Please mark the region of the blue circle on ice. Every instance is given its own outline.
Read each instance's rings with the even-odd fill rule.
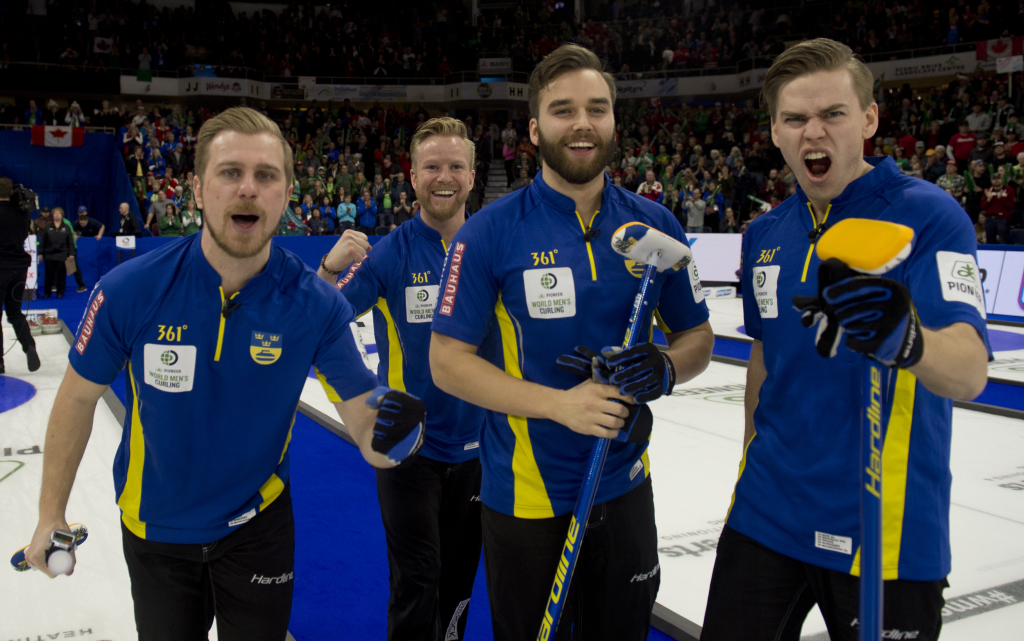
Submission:
[[[993,352],[1009,351],[1024,350],[1024,334],[1005,331],[989,328],[988,331],[990,344]]]
[[[36,393],[36,388],[29,383],[13,377],[0,375],[0,413],[13,409],[24,404],[33,398]]]

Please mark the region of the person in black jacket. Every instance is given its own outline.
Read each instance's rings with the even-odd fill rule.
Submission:
[[[119,207],[120,218],[118,235],[127,236],[135,236],[139,235],[138,224],[134,215],[133,215],[127,202],[122,202]]]
[[[63,223],[63,210],[59,206],[52,209],[52,224],[44,230],[42,238],[42,253],[45,263],[45,274],[43,298],[49,298],[55,284],[57,291],[57,299],[64,296],[66,281],[66,268],[65,261],[73,253],[73,242],[72,233],[69,227]]]
[[[24,297],[27,273],[31,263],[30,255],[24,251],[24,243],[29,234],[30,216],[28,212],[12,204],[13,184],[9,178],[0,176],[0,304],[6,311],[7,317],[27,358],[29,371],[39,370],[40,364],[28,323],[20,308]],[[0,350],[0,374],[5,372],[2,350]],[[2,327],[0,327],[0,345],[3,345]]]

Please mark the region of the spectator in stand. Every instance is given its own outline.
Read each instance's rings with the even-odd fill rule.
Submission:
[[[124,202],[119,205],[119,213],[120,217],[119,222],[118,235],[129,236],[135,236],[139,235],[138,223],[127,202]]]
[[[966,182],[963,176],[959,175],[957,168],[956,161],[951,159],[946,159],[945,174],[936,180],[936,185],[945,190],[959,202],[963,203],[964,190]]]
[[[1008,128],[1005,133],[1006,140],[1005,143],[1007,152],[1012,158],[1016,158],[1019,153],[1024,152],[1024,143],[1019,141],[1019,136],[1016,130]]]
[[[723,233],[738,233],[738,225],[736,219],[735,213],[732,207],[726,207],[724,215],[720,221],[719,224],[718,232]]]
[[[166,202],[163,215],[160,218],[158,224],[161,237],[181,237],[183,234],[183,226],[176,207],[173,203]]]
[[[329,228],[327,233],[334,233],[338,226],[337,212],[336,208],[332,206],[332,202],[331,197],[324,193],[318,199],[314,199],[319,205],[321,216],[327,223]]]
[[[979,103],[972,104],[972,113],[966,116],[966,121],[970,131],[979,134],[990,132],[992,127],[992,119],[990,115],[983,111],[983,106]]]
[[[779,179],[779,173],[777,169],[773,168],[769,170],[768,177],[760,186],[759,193],[762,200],[768,200],[773,193],[778,196],[780,201],[784,199],[786,195],[786,183]]]
[[[502,151],[502,156],[504,161],[507,181],[506,188],[510,188],[515,178],[515,170],[514,168],[516,157],[513,140],[505,140]]]
[[[969,161],[972,165],[978,161],[987,167],[991,164],[994,153],[989,146],[989,136],[984,133],[979,133],[975,148],[971,152],[969,156]]]
[[[945,174],[945,157],[938,154],[936,149],[928,149],[925,153],[925,165],[923,169],[924,178],[930,182],[935,183],[939,178]]]
[[[182,235],[187,236],[198,232],[202,229],[203,223],[201,212],[197,210],[195,201],[190,199],[186,203],[181,213],[180,220],[182,227]]]
[[[145,227],[150,230],[153,235],[161,235],[159,231],[159,219],[165,215],[166,207],[169,204],[163,191],[159,189],[155,191],[149,207],[145,223]]]
[[[36,104],[35,100],[29,100],[29,104],[28,109],[24,112],[23,123],[31,126],[44,124],[44,118],[42,110]]]
[[[993,153],[989,162],[989,171],[993,174],[999,171],[1000,167],[1007,165],[1013,165],[1016,159],[1007,153],[1006,144],[1002,141],[996,141],[993,147]]]
[[[959,133],[951,137],[947,150],[949,157],[955,159],[960,172],[966,172],[970,167],[970,157],[977,145],[978,137],[975,133],[971,132],[967,121],[961,121],[959,124]]]
[[[651,169],[648,169],[645,174],[645,181],[639,185],[636,191],[637,194],[652,201],[660,203],[662,199],[663,189],[662,183],[656,180],[655,172]]]
[[[413,218],[413,211],[411,205],[405,192],[399,192],[399,199],[397,203],[394,207],[394,225],[397,226]]]
[[[95,219],[88,216],[88,209],[84,206],[78,207],[78,215],[73,227],[76,238],[82,238],[87,237],[99,240],[103,237],[105,230],[105,226]]]
[[[338,229],[339,233],[355,228],[356,218],[357,213],[356,208],[351,201],[351,195],[345,194],[337,209],[338,213]]]
[[[400,193],[405,193],[408,202],[415,200],[415,193],[411,184],[406,178],[406,173],[400,170],[391,184],[391,193],[392,203],[398,202]]]
[[[521,171],[526,171],[531,179],[535,173],[535,165],[526,152],[519,153],[514,165],[514,171],[516,175],[520,175]]]
[[[994,173],[991,177],[991,187],[985,189],[980,205],[981,213],[985,219],[986,244],[1009,244],[1009,223],[1014,207],[1016,195],[1013,186],[1005,185],[1002,173]]]
[[[360,231],[366,235],[376,235],[376,222],[377,206],[368,189],[363,189],[360,196],[359,200],[356,204],[357,218]]]
[[[971,170],[964,175],[965,180],[964,195],[965,201],[964,203],[965,209],[971,218],[972,222],[977,222],[980,211],[982,199],[984,195],[984,191],[992,186],[990,177],[986,166],[980,161],[972,163]]]
[[[81,127],[87,125],[87,118],[82,112],[80,105],[77,101],[73,101],[66,113],[63,119],[63,124],[74,127]]]
[[[44,260],[45,273],[43,298],[49,298],[55,288],[57,298],[63,298],[65,292],[67,272],[66,267],[66,260],[74,254],[73,233],[70,227],[64,224],[62,207],[53,207],[51,216],[52,221],[43,231],[41,243],[41,253]]]
[[[175,176],[184,176],[190,168],[190,161],[189,156],[185,153],[183,144],[179,142],[175,144],[173,148],[166,158],[168,170],[173,170]]]
[[[519,177],[512,183],[511,189],[514,191],[522,188],[527,186],[534,181],[530,178],[526,169],[520,169],[519,173]]]
[[[149,170],[157,177],[162,178],[166,173],[167,165],[158,148],[152,147],[150,151]]]
[[[321,215],[320,207],[314,207],[311,215],[306,222],[308,228],[307,235],[312,235],[319,236],[329,234],[329,226],[326,220]]]
[[[143,147],[140,145],[134,147],[131,157],[128,158],[126,165],[128,175],[133,178],[145,179],[146,175],[149,171],[149,166],[143,155]]]
[[[45,229],[52,224],[52,218],[51,209],[48,207],[42,207],[39,211],[39,215],[31,221],[30,228],[30,234],[37,236],[37,243],[41,243],[42,236]]]
[[[683,208],[686,213],[686,222],[685,229],[686,233],[700,233],[704,231],[704,225],[705,213],[707,205],[701,193],[698,189],[687,190],[684,196],[683,203]]]

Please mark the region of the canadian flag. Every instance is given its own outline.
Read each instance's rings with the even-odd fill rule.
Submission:
[[[31,143],[34,145],[41,145],[49,147],[63,147],[82,146],[84,139],[84,128],[80,127],[38,126],[33,126],[31,133]]]
[[[1024,36],[1011,37],[977,41],[976,59],[980,61],[989,60],[1016,55],[1021,55],[1024,51]]]

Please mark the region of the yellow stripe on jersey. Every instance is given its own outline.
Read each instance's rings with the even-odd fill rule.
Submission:
[[[643,465],[645,478],[650,475],[650,463],[649,459],[648,450],[645,450],[641,457],[642,463]]]
[[[324,375],[322,375],[318,369],[314,367],[314,371],[330,402],[335,403],[343,402],[343,400],[332,385],[327,381]]]
[[[736,485],[737,485],[744,471],[747,458],[747,452],[750,445],[757,435],[756,428],[754,433],[746,444],[743,451],[743,455],[740,462]],[[736,494],[736,490],[734,485],[734,491],[731,496],[730,503],[726,516],[726,521],[727,521],[730,513],[735,501]]]
[[[659,329],[666,335],[673,333],[661,315],[658,309],[655,309],[654,314],[654,320]]]
[[[225,298],[223,287],[220,287],[220,292],[222,304],[222,310],[220,314],[219,329],[214,361],[219,361],[221,354],[226,321],[223,311],[224,303],[238,295],[237,291],[229,297]]]
[[[587,248],[593,281],[597,280],[595,261],[590,240],[586,240],[585,243]],[[576,214],[582,229],[585,235],[588,230],[587,226],[583,223],[582,218],[577,210]],[[593,227],[593,223],[600,210],[596,210],[591,220],[591,228]]]
[[[146,523],[140,520],[140,512],[142,493],[143,468],[145,459],[145,446],[143,428],[139,412],[138,387],[132,372],[131,361],[126,365],[133,393],[132,418],[129,440],[129,453],[130,459],[125,484],[117,502],[122,512],[122,520],[127,528],[134,534],[142,539],[146,539]]]
[[[516,439],[516,444],[512,459],[512,470],[514,478],[514,493],[513,510],[516,517],[533,519],[554,517],[554,512],[534,455],[530,438],[528,422],[525,417],[507,415],[508,422]],[[495,309],[502,341],[505,370],[507,374],[521,380],[523,379],[520,363],[519,341],[515,322],[505,307],[500,292]]]
[[[275,500],[280,496],[284,488],[284,484],[281,478],[275,472],[259,490],[262,497],[264,499],[259,508],[260,513],[264,510]],[[295,420],[295,415],[293,412],[293,416],[281,455],[279,459],[279,465],[282,463],[291,441]]]
[[[882,552],[883,580],[894,580],[899,578],[899,566],[904,518],[909,450],[916,390],[916,376],[904,369],[898,370],[892,406],[882,454]],[[858,548],[850,572],[854,576],[859,576],[860,566],[860,548]]]
[[[815,238],[808,250],[802,275],[801,282],[806,282],[807,274],[811,257],[817,244],[817,238]],[[810,212],[812,223],[812,230],[818,227],[811,203],[809,201],[807,205]],[[832,205],[829,203],[822,221],[822,226],[826,222]]]
[[[390,312],[385,298],[381,297],[377,301],[376,305],[383,315],[387,326],[388,348],[388,386],[395,390],[406,391],[403,369],[404,368],[403,349],[399,337],[396,324]]]

